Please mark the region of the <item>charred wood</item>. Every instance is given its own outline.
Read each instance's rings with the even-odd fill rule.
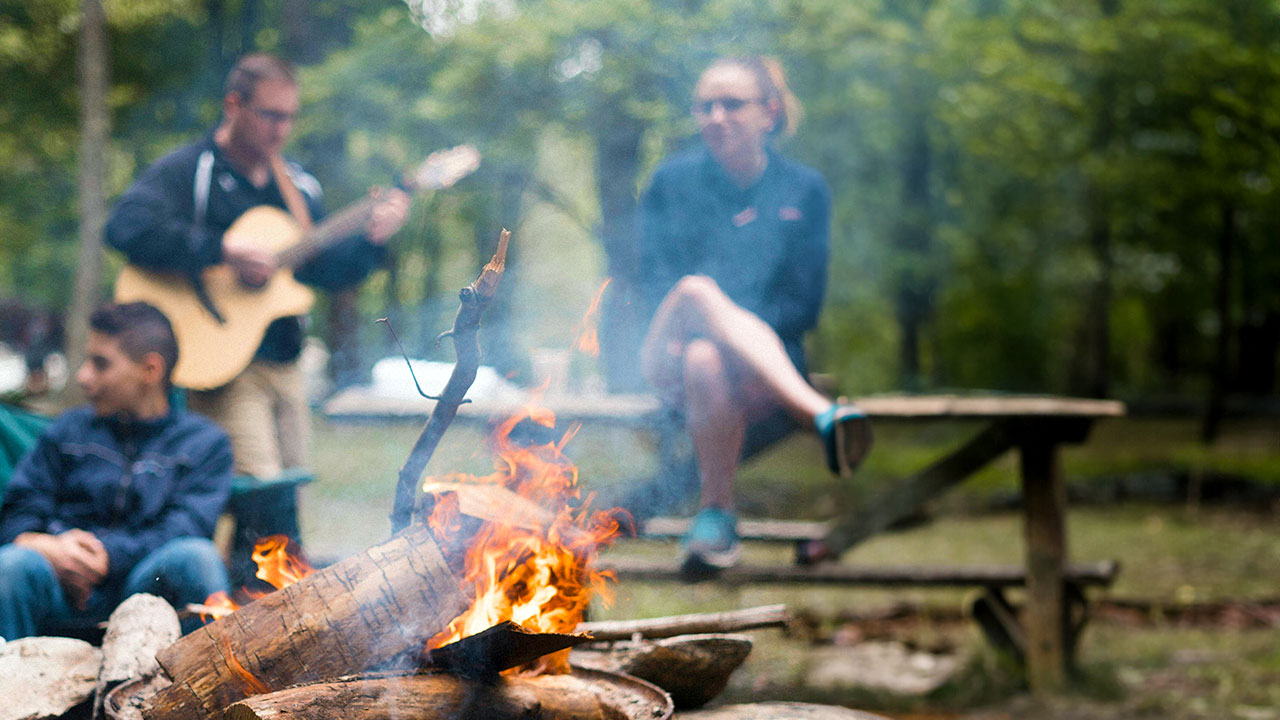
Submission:
[[[391,540],[310,575],[296,583],[268,595],[188,635],[159,653],[157,660],[173,684],[152,697],[143,714],[153,720],[218,717],[226,706],[247,696],[278,690],[292,685],[348,675],[394,662],[399,657],[417,657],[426,641],[441,630],[468,605],[453,575],[449,572],[428,528],[416,524]]]
[[[436,402],[430,417],[399,473],[391,515],[392,532],[398,532],[408,525],[412,519],[417,492],[417,486],[436,447],[454,418],[476,376],[481,357],[478,333],[482,313],[492,297],[503,274],[510,235],[509,231],[502,230],[497,251],[474,282],[460,291],[460,304],[452,329],[443,335],[452,337],[457,360],[450,377]]]

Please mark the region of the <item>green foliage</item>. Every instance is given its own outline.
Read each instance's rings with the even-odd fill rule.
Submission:
[[[373,317],[402,308],[428,308],[409,335],[426,337],[448,311],[446,298],[486,255],[498,228],[534,219],[539,233],[595,237],[614,259],[626,256],[611,233],[613,187],[641,189],[655,163],[695,132],[685,109],[696,74],[717,55],[764,52],[780,57],[807,112],[800,130],[782,149],[821,170],[834,190],[832,273],[826,313],[812,343],[816,366],[840,376],[845,391],[864,392],[910,386],[1069,391],[1101,327],[1113,389],[1123,394],[1201,392],[1219,331],[1226,332],[1238,388],[1274,393],[1280,312],[1280,255],[1274,252],[1280,156],[1280,8],[1267,0],[912,0],[907,2],[824,0],[522,0],[514,2],[237,0],[229,2],[110,2],[114,131],[110,190],[118,193],[146,162],[216,122],[221,76],[238,53],[259,47],[302,62],[305,112],[292,150],[322,177],[334,208],[387,180],[431,149],[471,141],[486,158],[475,178],[419,203],[393,271],[364,289],[360,306]],[[0,68],[6,79],[0,135],[0,290],[65,305],[74,257],[76,117],[74,58],[78,8],[72,0],[0,1]],[[1229,270],[1227,327],[1214,314],[1214,285]],[[573,298],[588,294],[600,278],[574,262]],[[1235,242],[1224,269],[1219,238]]]

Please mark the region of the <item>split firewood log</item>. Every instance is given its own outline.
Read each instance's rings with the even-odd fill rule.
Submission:
[[[391,718],[413,718],[417,720],[455,720],[459,718],[483,718],[490,720],[616,720],[620,715],[606,712],[596,695],[580,683],[575,685],[570,676],[548,676],[536,678],[501,678],[493,683],[479,683],[447,673],[365,678],[357,677],[294,687],[241,700],[227,707],[225,720],[387,720]]]
[[[657,640],[624,641],[605,646],[593,646],[572,650],[571,661],[574,665],[610,672],[624,673],[652,683],[670,694],[677,709],[695,708],[704,705],[723,691],[733,671],[739,667],[753,648],[751,638],[742,635],[705,634],[682,636]]]
[[[82,705],[86,708],[93,695],[102,661],[102,651],[83,640],[60,637],[28,637],[7,642],[0,646],[0,716],[8,720],[41,720],[58,717]]]
[[[157,652],[175,642],[181,635],[179,619],[173,607],[162,598],[148,594],[136,594],[123,601],[110,615],[102,646],[103,661],[95,691],[94,718],[99,716],[106,693],[122,682],[156,673],[159,667],[155,657]]]
[[[584,622],[577,625],[576,632],[590,634],[595,640],[620,640],[631,639],[638,636],[653,639],[695,634],[730,633],[745,630],[772,627],[784,627],[791,622],[791,616],[785,605],[778,604],[711,613],[700,613],[629,620]]]
[[[152,720],[220,719],[223,708],[248,696],[358,673],[411,657],[416,660],[427,640],[448,625],[468,604],[427,527],[416,523],[389,541],[312,574],[186,636],[157,654],[161,669],[174,683],[158,693],[144,706],[144,716]]]

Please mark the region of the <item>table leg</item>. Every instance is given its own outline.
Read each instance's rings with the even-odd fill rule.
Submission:
[[[1020,445],[1021,475],[1024,500],[1027,573],[1027,599],[1025,613],[1028,680],[1033,693],[1042,694],[1060,689],[1065,685],[1066,665],[1065,611],[1063,572],[1066,555],[1065,518],[1066,495],[1059,468],[1056,443],[1030,440]]]

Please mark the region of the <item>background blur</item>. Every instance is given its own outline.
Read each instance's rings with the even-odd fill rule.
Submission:
[[[358,382],[391,345],[376,317],[389,316],[414,355],[431,356],[429,339],[449,325],[457,291],[491,253],[500,226],[516,234],[512,289],[488,321],[489,360],[528,381],[528,347],[568,347],[579,319],[604,276],[628,280],[634,199],[661,157],[695,139],[688,101],[696,75],[714,55],[760,52],[779,56],[807,113],[797,135],[781,149],[823,172],[834,190],[833,260],[826,312],[811,344],[814,368],[832,374],[844,393],[972,388],[1121,397],[1135,410],[1154,407],[1200,414],[1210,439],[1223,412],[1275,407],[1280,347],[1280,202],[1280,6],[1271,0],[917,0],[852,2],[836,0],[115,0],[105,5],[107,138],[100,170],[107,202],[162,153],[211,129],[218,119],[222,78],[237,56],[252,49],[277,52],[302,66],[304,105],[289,152],[321,178],[332,211],[438,148],[469,141],[485,155],[480,171],[457,186],[419,199],[387,265],[355,296],[339,296],[317,309],[314,331],[330,342],[339,383]],[[69,309],[79,253],[82,96],[75,64],[97,1],[0,0],[0,295],[55,314]],[[105,297],[120,260],[109,256],[89,291]]]

